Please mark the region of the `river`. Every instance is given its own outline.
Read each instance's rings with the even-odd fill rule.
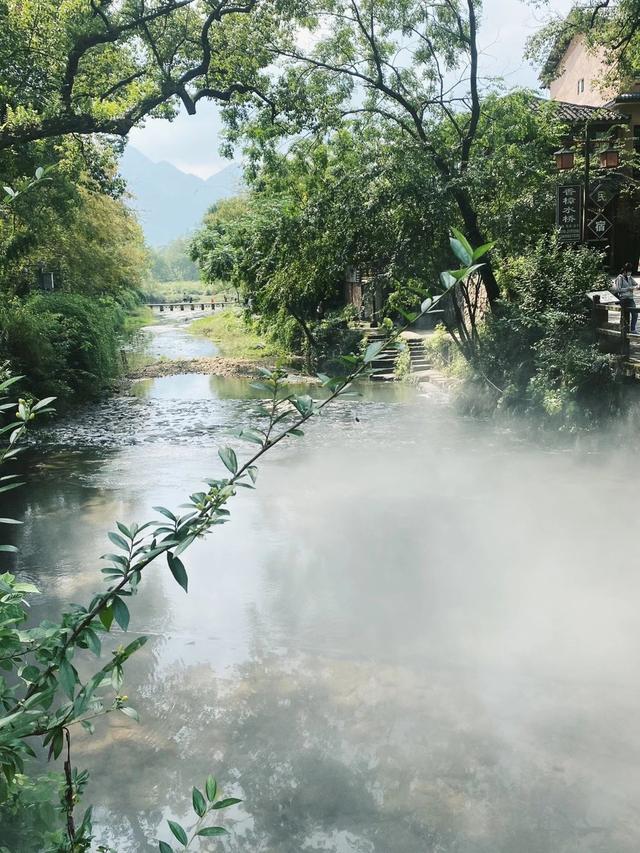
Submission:
[[[185,554],[191,584],[187,595],[176,585],[163,562],[149,570],[131,607],[130,639],[144,633],[150,642],[127,663],[125,689],[142,723],[115,714],[75,738],[75,762],[92,771],[86,801],[94,803],[99,837],[122,853],[157,850],[156,837],[168,840],[167,817],[190,823],[191,788],[213,772],[225,794],[244,801],[220,815],[232,836],[203,848],[246,853],[554,853],[636,853],[640,847],[640,703],[639,537],[623,505],[633,499],[637,466],[602,442],[595,446],[534,443],[517,431],[458,417],[441,393],[369,384],[363,397],[339,401],[299,438],[272,452],[261,464],[257,490],[234,498],[231,521]],[[191,375],[138,382],[131,394],[95,404],[50,426],[41,437],[29,490],[22,493],[21,570],[43,589],[38,616],[57,614],[65,601],[85,602],[100,585],[99,558],[115,519],[145,521],[158,503],[174,509],[208,477],[222,473],[215,449],[231,427],[248,423],[255,396],[246,381]],[[153,353],[172,356],[213,354],[212,346],[175,325],[147,331]]]

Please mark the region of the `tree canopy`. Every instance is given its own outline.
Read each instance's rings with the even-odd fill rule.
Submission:
[[[613,87],[621,91],[632,89],[635,85],[640,67],[640,0],[599,0],[590,6],[573,8],[568,15],[554,15],[548,23],[528,41],[528,55],[542,66],[541,79],[547,86],[557,74],[564,52],[574,37],[581,36],[590,50],[596,51],[608,68],[608,73],[601,83],[606,88]]]
[[[107,0],[77,0],[62,4],[49,0],[0,0],[0,150],[27,142],[70,134],[104,133],[125,136],[131,128],[147,116],[174,117],[180,104],[192,115],[203,97],[229,101],[235,94],[257,91],[261,70],[271,59],[261,36],[276,22],[281,0],[202,0],[126,0],[120,4]]]
[[[480,3],[476,0],[448,0],[441,2],[378,0],[308,0],[297,19],[300,26],[308,28],[311,38],[276,32],[268,46],[284,66],[266,105],[264,99],[246,98],[242,105],[227,110],[231,140],[248,135],[253,145],[262,145],[276,133],[291,133],[302,128],[334,125],[348,115],[374,115],[395,127],[439,175],[454,200],[469,238],[475,246],[486,242],[469,191],[466,178],[481,116],[478,38]],[[489,261],[482,270],[489,298],[494,301],[500,293]]]

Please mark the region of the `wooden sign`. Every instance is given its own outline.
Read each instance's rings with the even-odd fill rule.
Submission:
[[[612,223],[604,213],[600,212],[588,223],[588,230],[587,239],[592,241],[597,240],[605,240],[612,227]]]
[[[577,184],[557,186],[556,224],[560,241],[570,243],[580,242],[582,238],[582,186]]]

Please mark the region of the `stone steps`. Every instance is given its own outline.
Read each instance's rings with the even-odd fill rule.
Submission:
[[[395,366],[401,351],[392,345],[382,350],[371,363],[372,372],[370,377],[372,381],[395,381]],[[422,339],[416,338],[408,338],[401,341],[408,350],[410,359],[410,373],[424,372],[432,367],[425,351]],[[373,333],[367,337],[369,343],[384,339],[384,335]]]

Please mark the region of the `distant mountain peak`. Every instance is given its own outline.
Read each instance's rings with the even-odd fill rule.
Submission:
[[[125,150],[120,162],[120,173],[125,180],[131,197],[128,202],[136,212],[143,228],[147,242],[154,247],[164,246],[176,239],[192,232],[198,227],[206,210],[217,201],[237,194],[243,190],[242,167],[237,162],[231,162],[221,170],[206,179],[182,171],[167,161],[154,162],[130,144]]]

